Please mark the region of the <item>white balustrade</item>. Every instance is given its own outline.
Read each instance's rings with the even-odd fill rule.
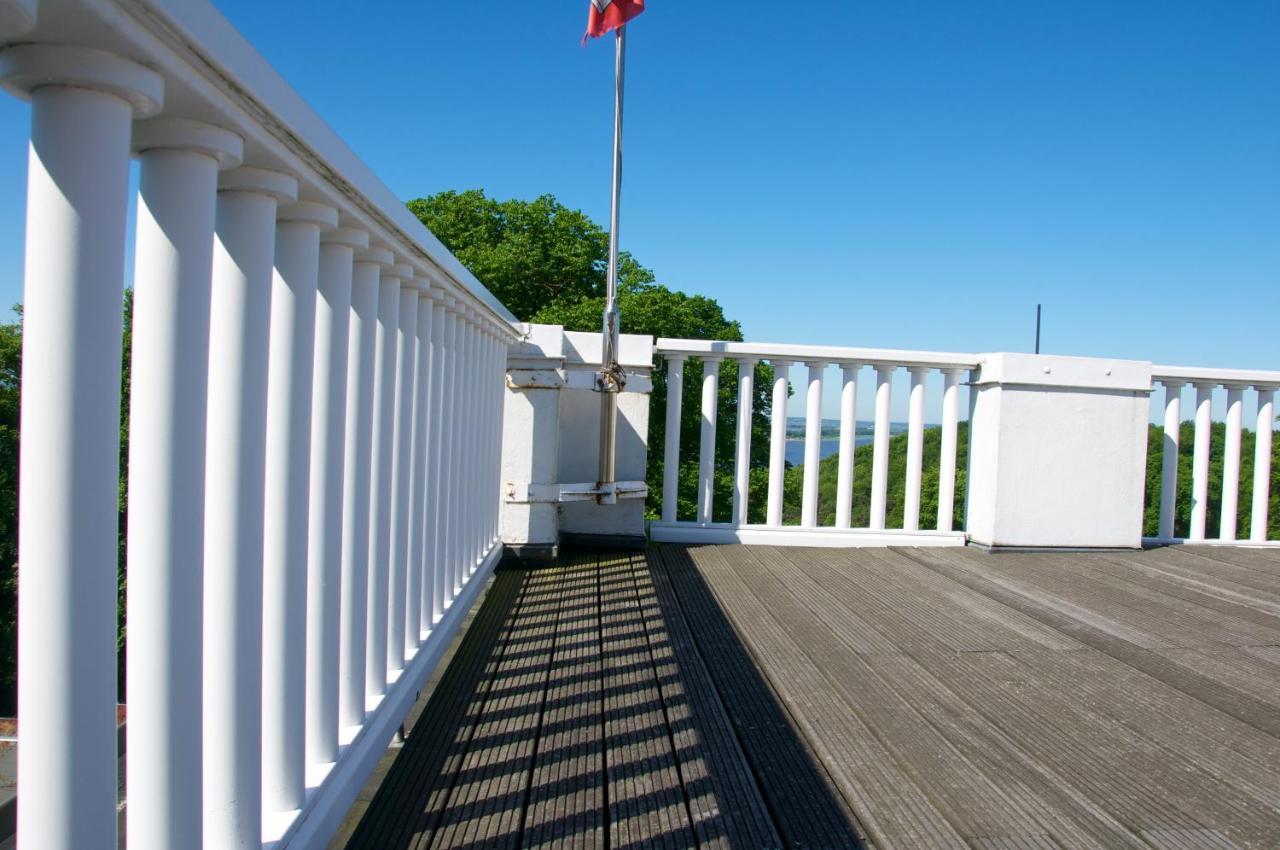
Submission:
[[[906,481],[904,495],[904,508],[903,529],[910,531],[919,530],[920,508],[920,497],[923,462],[923,439],[925,388],[924,382],[926,370],[919,368],[909,369],[911,378],[908,413],[908,434],[906,468]]]
[[[808,528],[817,527],[819,463],[821,458],[822,424],[821,410],[822,394],[822,375],[827,365],[821,361],[807,362],[808,376],[806,404],[801,525]]]
[[[355,256],[349,329],[346,423],[347,440],[344,450],[342,593],[340,628],[339,729],[359,729],[366,717],[366,674],[370,561],[372,476],[370,464],[376,418],[374,401],[377,372],[377,324],[380,272],[394,263],[391,251],[374,247]]]
[[[836,528],[847,529],[851,527],[852,504],[856,445],[856,378],[859,367],[856,363],[842,364],[842,379],[837,486]]]
[[[1268,543],[1269,500],[1274,490],[1271,459],[1275,422],[1274,393],[1280,382],[1280,372],[1210,369],[1195,367],[1154,366],[1154,380],[1163,386],[1163,455],[1160,472],[1159,513],[1156,535],[1150,543],[1164,543],[1179,540],[1176,518],[1179,500],[1179,468],[1182,389],[1188,385],[1196,387],[1193,421],[1192,478],[1190,486],[1190,517],[1185,540],[1207,543],[1234,543],[1240,540],[1238,518],[1240,509],[1243,430],[1246,402],[1252,394],[1256,409],[1249,543]],[[1225,389],[1221,467],[1222,472],[1218,534],[1209,536],[1209,509],[1214,392]]]
[[[738,421],[735,466],[735,484],[733,494],[732,515],[736,524],[747,524],[749,498],[751,461],[752,418],[754,403],[754,374],[757,361],[750,359],[738,360],[739,376]]]
[[[0,1],[0,84],[31,103],[26,229],[20,514],[20,636],[18,845],[27,848],[115,847],[117,816],[117,587],[121,438],[121,352],[130,155],[139,155],[127,489],[127,828],[130,847],[322,847],[326,844],[453,637],[502,550],[497,535],[505,353],[520,331],[514,317],[475,280],[205,0],[155,0],[144,5],[82,0]]]
[[[787,436],[787,401],[789,393],[789,373],[791,362],[783,359],[771,358],[775,376],[771,402],[771,434],[767,513],[767,525],[775,527],[782,526],[785,470],[785,448]]]
[[[1174,535],[1179,456],[1180,450],[1181,394],[1184,383],[1167,379],[1164,383],[1164,395],[1165,405],[1163,423],[1162,482],[1159,523],[1159,536],[1166,539],[1172,539]]]
[[[870,529],[883,530],[886,526],[889,455],[892,377],[896,367],[889,365],[877,365],[875,369],[876,379],[873,445],[872,478],[870,501]]]
[[[959,411],[959,382],[963,370],[948,368],[942,370],[944,377],[944,390],[942,404],[942,425],[939,467],[938,510],[936,527],[939,532],[953,531],[955,492],[957,465],[956,456],[957,452]]]
[[[306,597],[306,764],[327,765],[336,761],[339,752],[341,628],[331,628],[342,620],[344,500],[346,481],[347,414],[355,252],[368,249],[368,233],[354,228],[338,228],[325,232],[320,239],[312,400],[308,562]]]
[[[416,383],[416,343],[419,293],[417,285],[413,284],[413,269],[405,267],[400,282],[397,327],[395,338],[396,366],[394,382],[393,422],[391,463],[392,477],[391,488],[390,553],[386,658],[388,675],[394,675],[404,668],[405,640],[411,534],[410,530],[413,408]]]
[[[1272,450],[1275,415],[1274,400],[1276,387],[1267,385],[1256,385],[1257,407],[1254,475],[1250,541],[1263,542],[1268,539],[1269,503],[1272,480]]]
[[[712,521],[714,496],[717,410],[719,397],[718,389],[719,357],[702,357],[703,377],[701,401],[701,426],[699,456],[699,480],[697,506],[698,523],[706,525]]]
[[[201,638],[204,529],[205,435],[213,241],[218,170],[237,166],[243,150],[240,137],[215,126],[173,118],[156,118],[134,125],[133,143],[140,160],[132,350],[131,443],[129,460],[128,603],[129,624],[127,702],[133,708],[128,729],[127,785],[153,805],[127,808],[127,830],[132,846],[144,848],[198,846],[202,838],[202,786],[200,775],[202,725]]]
[[[811,346],[658,339],[655,350],[667,361],[667,422],[661,519],[649,525],[652,539],[688,542],[735,542],[825,546],[880,545],[892,541],[907,545],[963,545],[965,534],[953,530],[961,376],[978,365],[978,355]],[[698,510],[693,522],[679,520],[675,514],[681,455],[678,431],[685,360],[691,357],[704,361],[698,465]],[[733,509],[729,523],[712,521],[713,494],[717,473],[715,454],[719,362],[735,360],[739,370]],[[764,524],[748,522],[747,499],[749,489],[755,365],[766,360],[773,369],[768,495]],[[886,528],[891,415],[890,381],[896,369],[907,368],[913,377],[909,403],[903,528]],[[920,530],[926,376],[934,370],[944,375],[939,493],[945,504],[939,504],[937,529]],[[870,521],[866,527],[852,528],[856,450],[858,439],[857,400],[858,372],[865,365],[875,369],[877,376],[871,483]],[[787,480],[787,412],[790,366],[798,362],[806,364],[804,460],[801,476],[799,525],[785,525],[783,499]],[[840,428],[834,520],[824,520],[819,491],[823,438],[822,400],[825,369],[832,363],[841,369]]]

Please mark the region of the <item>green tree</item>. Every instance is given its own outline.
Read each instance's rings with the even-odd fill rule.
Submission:
[[[409,208],[474,275],[521,320],[529,320],[541,309],[556,302],[573,303],[590,296],[603,296],[606,282],[609,237],[607,233],[581,211],[569,209],[548,194],[529,201],[515,199],[500,201],[487,197],[482,189],[461,192],[449,191],[407,202]],[[654,281],[654,275],[625,253],[620,256],[619,285],[625,289]]]
[[[21,306],[15,306],[19,321],[0,324],[0,711],[12,712],[16,699],[16,613],[17,591],[17,503],[19,463],[20,390],[22,355]]]

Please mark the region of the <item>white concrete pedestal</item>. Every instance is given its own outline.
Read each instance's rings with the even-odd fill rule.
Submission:
[[[618,498],[614,504],[602,504],[582,494],[597,484],[600,400],[594,388],[601,357],[600,334],[564,331],[560,326],[531,325],[524,341],[513,345],[508,356],[506,403],[504,412],[501,535],[506,548],[520,558],[550,558],[556,555],[562,534],[599,541],[644,539],[644,498]],[[623,334],[620,341],[620,358],[628,376],[625,391],[619,397],[616,472],[619,482],[643,482],[646,469],[649,395],[651,391],[652,337]]]
[[[989,547],[1077,548],[1141,548],[1151,363],[1144,362],[1003,353],[985,355],[975,387],[976,396],[972,418],[967,528],[972,542]]]

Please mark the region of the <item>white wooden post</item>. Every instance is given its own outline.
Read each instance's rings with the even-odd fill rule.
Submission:
[[[1273,429],[1275,418],[1274,406],[1275,388],[1270,386],[1257,386],[1257,409],[1253,499],[1252,504],[1250,540],[1254,542],[1265,542],[1268,537],[1268,514],[1271,483]]]
[[[375,389],[377,382],[377,337],[380,273],[394,262],[390,251],[373,247],[357,255],[354,262],[348,348],[348,372],[346,392],[346,439],[344,449],[339,687],[339,711],[340,743],[349,740],[355,729],[364,722],[366,711],[366,667],[368,631],[368,595],[370,583],[372,458],[374,431],[376,426]]]
[[[859,364],[853,363],[841,364],[842,376],[840,419],[839,453],[837,483],[836,528],[847,529],[851,527],[852,497],[856,443],[856,380]]]
[[[943,369],[944,389],[942,405],[942,426],[939,471],[939,498],[936,530],[952,532],[954,523],[955,486],[956,482],[959,409],[959,381],[965,370],[952,368]]]
[[[805,363],[808,369],[808,380],[806,398],[806,422],[802,501],[802,526],[812,528],[817,526],[818,494],[818,485],[822,429],[821,412],[822,378],[826,363],[818,361]]]
[[[204,481],[212,256],[218,170],[237,166],[242,150],[241,137],[220,128],[181,119],[159,118],[134,125],[134,148],[140,151],[141,167],[136,231],[129,472],[127,701],[132,722],[128,726],[127,794],[149,802],[126,810],[130,845],[141,849],[199,845],[202,839],[201,679]]]
[[[267,407],[269,338],[277,206],[296,198],[296,180],[278,172],[244,167],[220,175],[213,267],[206,469],[204,651],[204,846],[245,846],[262,841],[262,806],[263,580]]]
[[[783,509],[783,498],[785,479],[785,460],[787,425],[788,374],[791,362],[772,358],[770,362],[774,370],[774,380],[771,403],[771,433],[767,512],[767,525],[778,526],[782,525]]]
[[[386,656],[388,674],[391,678],[404,667],[410,544],[411,535],[409,523],[411,500],[413,397],[416,380],[416,341],[419,293],[417,285],[412,282],[415,272],[410,266],[401,266],[397,330],[395,340],[397,365],[394,382],[391,468],[392,484],[391,489],[390,556],[388,590],[388,610]]]
[[[391,534],[394,509],[393,484],[395,413],[395,391],[397,372],[397,340],[399,324],[400,283],[405,273],[412,273],[407,266],[397,265],[383,271],[380,278],[378,308],[376,377],[374,392],[375,426],[373,432],[370,523],[368,626],[366,653],[366,691],[368,696],[377,697],[385,693],[388,681],[387,642],[392,552]]]
[[[748,510],[750,478],[752,427],[755,359],[746,358],[738,360],[739,376],[738,425],[736,448],[735,471],[735,487],[733,495],[733,522],[738,525],[746,525],[748,521]]]
[[[446,330],[448,317],[443,290],[432,289],[430,296],[435,306],[432,321],[432,373],[431,380],[429,466],[431,471],[428,498],[427,554],[431,581],[431,598],[429,608],[424,607],[424,614],[429,613],[429,623],[431,628],[443,615],[447,599],[447,585],[443,546],[444,531],[442,517],[446,510],[444,499],[444,485],[448,461],[444,451],[447,420],[445,405],[447,401],[446,373]]]
[[[1238,516],[1241,448],[1241,436],[1243,413],[1243,385],[1227,385],[1227,409],[1225,423],[1223,474],[1221,505],[1220,538],[1225,541],[1235,541]]]
[[[338,218],[335,208],[311,202],[298,202],[279,211],[271,302],[271,324],[269,345],[263,583],[263,804],[265,817],[301,808],[305,786],[306,601],[308,558],[312,392],[320,231],[335,228]]]
[[[461,589],[458,570],[456,522],[458,509],[456,498],[456,482],[458,478],[459,461],[457,449],[457,404],[459,400],[457,381],[458,351],[461,333],[457,299],[450,294],[445,301],[447,313],[445,336],[446,346],[444,384],[445,393],[442,402],[445,419],[442,455],[444,459],[442,487],[438,520],[441,530],[441,563],[444,575],[444,606],[450,606]]]
[[[161,77],[135,63],[100,51],[20,44],[0,51],[0,81],[32,102],[27,187],[19,516],[18,666],[23,676],[17,698],[23,738],[17,755],[24,791],[17,801],[20,845],[58,850],[116,844],[116,743],[115,739],[117,543],[122,304],[131,119],[159,110],[163,87]]]
[[[1180,445],[1181,403],[1182,382],[1163,379],[1165,404],[1163,427],[1163,439],[1162,470],[1159,533],[1160,538],[1168,540],[1174,538],[1175,530],[1178,468]]]
[[[680,432],[682,408],[684,368],[686,357],[677,355],[664,355],[667,362],[667,391],[666,424],[664,451],[662,518],[663,522],[674,522],[677,517],[679,473]]]
[[[430,582],[426,572],[426,525],[429,516],[427,506],[428,476],[432,471],[428,466],[427,455],[430,436],[429,421],[430,415],[432,322],[434,314],[434,301],[429,297],[430,287],[425,278],[419,278],[423,288],[419,292],[415,347],[416,363],[415,369],[416,381],[413,404],[413,462],[411,502],[411,542],[409,562],[410,582],[404,639],[407,658],[412,657],[420,645],[423,633],[430,628]]]
[[[1206,534],[1208,495],[1208,483],[1211,428],[1212,394],[1215,383],[1196,383],[1196,403],[1192,481],[1192,503],[1189,540],[1204,541]]]
[[[341,602],[345,476],[346,425],[354,252],[368,247],[368,234],[354,228],[338,228],[322,234],[319,255],[313,380],[306,603],[306,764],[322,765],[334,762],[338,754]]]
[[[870,528],[881,531],[885,526],[889,459],[890,427],[891,380],[896,367],[888,365],[877,365],[875,369],[877,380],[875,399],[875,420],[874,425],[872,482],[870,505]]]
[[[721,357],[705,356],[702,360],[704,368],[701,402],[701,427],[699,465],[698,522],[704,525],[711,524],[714,495],[716,422],[718,403],[718,374]]]
[[[908,436],[904,498],[904,510],[903,529],[913,531],[919,530],[923,450],[923,427],[925,392],[925,380],[928,370],[923,368],[913,367],[909,369],[911,379],[908,412]]]

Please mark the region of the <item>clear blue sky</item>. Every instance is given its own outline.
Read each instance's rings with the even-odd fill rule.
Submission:
[[[750,340],[973,351],[1030,349],[1035,303],[1045,303],[1045,351],[1230,367],[1280,368],[1280,5],[1273,0],[1033,3],[699,3],[655,0],[631,28],[623,244],[670,286],[716,297]],[[405,200],[447,188],[483,188],[496,198],[550,194],[607,221],[612,49],[607,41],[579,47],[588,0],[521,4],[215,0],[224,13]],[[12,165],[0,173],[0,298],[20,299],[24,169]],[[23,163],[28,109],[5,97],[0,100],[0,158]]]

